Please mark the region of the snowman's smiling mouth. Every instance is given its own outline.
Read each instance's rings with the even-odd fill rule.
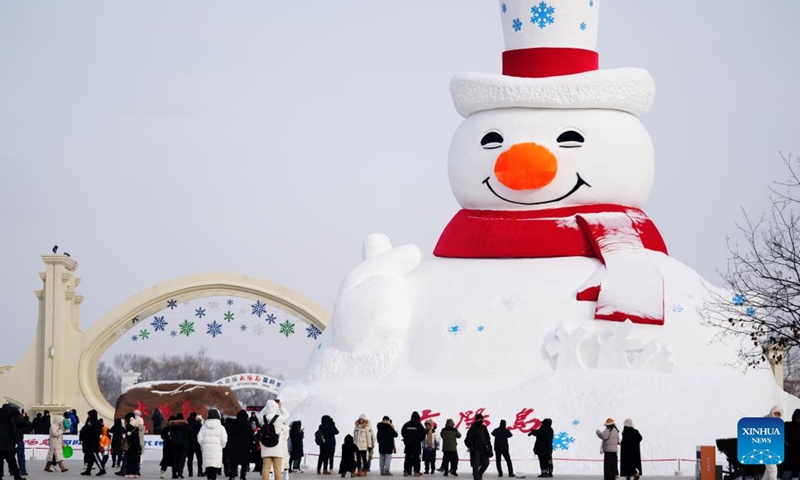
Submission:
[[[577,177],[576,183],[572,189],[569,192],[562,196],[557,198],[545,201],[526,203],[507,199],[497,193],[492,187],[489,181],[491,177],[487,177],[483,182],[494,195],[504,201],[509,203],[528,206],[532,206],[553,203],[566,199],[573,194],[583,186],[592,187],[584,180],[583,180],[579,173],[576,173]]]

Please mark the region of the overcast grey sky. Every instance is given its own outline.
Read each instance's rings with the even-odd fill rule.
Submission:
[[[451,103],[447,82],[459,70],[499,72],[503,40],[496,0],[312,1],[14,1],[0,2],[0,175],[2,328],[15,339],[0,349],[0,364],[13,364],[25,351],[35,330],[41,256],[57,243],[80,263],[83,327],[88,326],[127,297],[164,280],[197,272],[224,271],[255,275],[287,286],[331,309],[342,277],[360,260],[362,236],[377,231],[388,233],[396,244],[416,243],[429,255],[442,229],[459,207],[449,191],[446,163],[449,140],[460,120]],[[800,153],[798,67],[800,2],[795,0],[745,1],[601,0],[600,68],[635,66],[648,68],[658,85],[655,105],[643,119],[655,142],[657,168],[654,189],[646,209],[664,235],[672,254],[713,280],[726,261],[725,240],[741,217],[739,207],[758,214],[765,209],[768,184],[784,175],[777,151]],[[218,353],[235,352],[235,343],[227,343]]]

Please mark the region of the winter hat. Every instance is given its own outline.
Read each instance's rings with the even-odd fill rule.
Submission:
[[[623,425],[626,427],[633,427],[633,423],[632,419],[628,418],[629,419],[625,419]]]
[[[780,417],[783,415],[783,411],[781,406],[777,405],[774,405],[770,410],[769,416],[772,417]],[[777,413],[779,415],[774,415]]]
[[[141,410],[138,410],[138,409],[133,412],[136,417],[141,417],[142,415],[142,414]]]
[[[362,420],[367,421],[367,418],[365,414],[363,413],[359,415],[358,420]]]
[[[604,424],[606,426],[610,426],[615,424],[615,422],[613,418],[609,417]]]

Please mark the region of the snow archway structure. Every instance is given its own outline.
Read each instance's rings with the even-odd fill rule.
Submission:
[[[56,412],[74,408],[81,412],[96,408],[101,417],[113,418],[114,408],[102,397],[96,375],[99,361],[105,351],[127,332],[138,325],[138,320],[159,311],[168,300],[185,301],[217,295],[229,295],[250,299],[256,299],[283,310],[322,330],[328,325],[330,314],[320,306],[294,291],[270,281],[246,275],[225,273],[198,274],[172,279],[146,289],[129,298],[107,313],[84,332],[80,328],[79,307],[84,297],[75,292],[81,280],[74,275],[79,263],[64,255],[43,255],[46,271],[40,274],[44,288],[35,292],[39,302],[38,322],[34,340],[20,362],[0,376],[0,388],[4,401],[23,406],[30,411],[50,410]]]

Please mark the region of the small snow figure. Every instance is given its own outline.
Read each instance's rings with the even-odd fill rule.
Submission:
[[[251,305],[252,310],[252,314],[255,315],[260,318],[262,315],[266,313],[266,304],[260,301],[255,302],[257,303]]]
[[[538,457],[541,472],[540,477],[552,477],[553,470],[552,457],[554,445],[554,432],[552,428],[552,419],[545,418],[538,429],[531,430],[528,435],[536,437],[536,441],[533,450],[534,454]]]
[[[201,307],[200,307],[195,310],[195,316],[198,316],[196,317],[201,318],[205,316],[205,314],[206,310]]]
[[[222,335],[222,325],[215,321],[211,322],[213,323],[207,324],[207,334],[212,335],[213,339],[214,338],[218,335]]]
[[[161,317],[156,316],[158,317],[154,317],[154,319],[151,323],[151,325],[154,329],[154,331],[165,331],[165,327],[169,324],[165,321],[164,316],[159,316]]]
[[[534,6],[530,9],[532,14],[531,23],[536,24],[540,29],[544,29],[548,25],[554,23],[554,18],[555,8],[542,1],[538,6]]]
[[[177,301],[173,299],[167,301],[167,307],[171,309],[173,309],[177,307]]]
[[[732,299],[732,303],[736,306],[742,306],[746,301],[746,299],[744,295],[740,294],[735,294]]]
[[[295,332],[295,324],[292,323],[288,320],[281,324],[280,323],[280,328],[279,333],[285,335],[288,339],[289,335],[296,333]]]
[[[313,325],[310,325],[310,326],[306,328],[307,336],[307,338],[312,338],[316,340],[321,333],[322,333],[320,329]]]

